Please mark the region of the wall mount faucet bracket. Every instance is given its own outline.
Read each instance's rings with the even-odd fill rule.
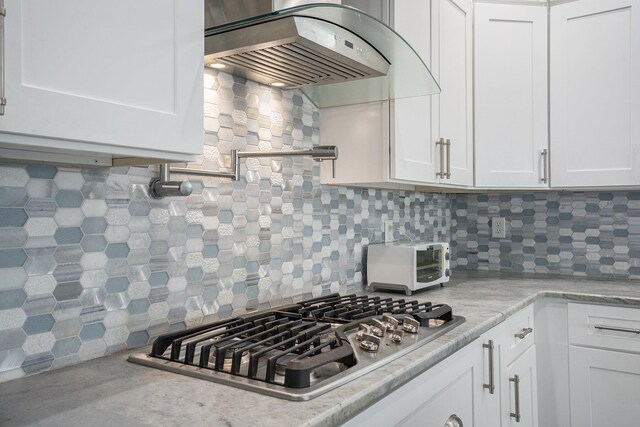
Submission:
[[[191,194],[193,187],[189,181],[170,181],[171,172],[175,172],[183,174],[205,176],[230,179],[237,181],[240,179],[240,158],[280,157],[308,156],[317,161],[331,160],[333,165],[332,172],[335,179],[335,162],[338,157],[338,150],[336,146],[318,146],[307,150],[279,151],[249,152],[240,152],[236,150],[231,150],[231,170],[227,172],[218,172],[185,168],[171,168],[169,164],[160,164],[160,176],[152,180],[150,184],[150,195],[155,198],[161,198],[169,196],[187,196]]]

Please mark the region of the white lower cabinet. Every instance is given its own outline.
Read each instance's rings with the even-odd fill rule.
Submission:
[[[640,308],[571,303],[556,299],[541,299],[516,313],[469,344],[347,422],[346,426],[416,426],[443,427],[453,414],[463,423],[449,425],[488,427],[636,427],[640,425]]]
[[[444,427],[449,420],[458,420],[458,424],[449,425],[464,427],[537,426],[536,354],[533,331],[533,306],[528,306],[465,347],[373,405],[347,422],[345,426],[411,426]],[[516,389],[515,383],[509,387],[509,378],[519,377],[519,404],[520,422],[510,416],[511,412],[516,413],[518,408],[515,401]]]
[[[502,426],[534,427],[538,425],[537,394],[536,351],[535,345],[532,345],[527,351],[507,366],[501,378],[501,400],[503,404],[501,415]]]
[[[640,310],[631,308],[580,304],[569,304],[568,312],[569,324],[569,366],[571,425],[575,427],[637,427],[640,423]]]
[[[441,362],[348,421],[345,425],[350,427],[361,426],[373,427],[406,426],[443,427],[448,420],[458,418],[461,422],[460,427],[484,426],[477,419],[474,406],[474,392],[482,383],[482,354],[476,350],[475,346],[469,345]]]
[[[635,354],[574,346],[569,349],[570,365],[571,414],[572,426],[577,427],[637,427],[640,423],[640,354]]]
[[[484,352],[483,384],[476,394],[476,402],[478,402],[479,426],[537,426],[537,407],[536,352],[534,342],[534,317],[533,306],[530,305],[510,317],[504,322],[481,336],[479,344]]]

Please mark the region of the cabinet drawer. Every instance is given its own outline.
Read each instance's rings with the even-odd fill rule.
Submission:
[[[529,305],[512,316],[506,319],[500,330],[502,349],[502,354],[501,356],[506,364],[510,363],[526,351],[530,346],[534,344],[534,314],[533,305]]]
[[[569,304],[568,308],[569,330],[569,340],[570,344],[583,346],[594,347],[616,350],[636,352],[640,353],[640,309],[633,308],[580,304]]]

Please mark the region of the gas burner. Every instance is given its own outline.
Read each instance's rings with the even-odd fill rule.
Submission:
[[[401,299],[383,298],[379,296],[331,294],[327,296],[279,307],[160,336],[154,341],[149,354],[134,354],[129,357],[130,361],[195,377],[236,386],[291,400],[307,400],[351,380],[410,352],[454,328],[465,320],[453,315],[450,306]]]

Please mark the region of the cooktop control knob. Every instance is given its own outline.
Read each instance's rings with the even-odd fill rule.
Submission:
[[[404,316],[402,326],[403,330],[408,333],[413,334],[417,334],[420,326],[420,322],[414,319],[413,317],[409,316]]]
[[[369,334],[363,334],[359,345],[364,351],[374,353],[378,351],[380,343],[380,339],[376,336]]]
[[[396,329],[399,323],[399,321],[393,317],[390,313],[383,313],[382,322],[382,323],[386,328],[387,331],[392,331]]]
[[[371,319],[371,328],[370,330],[372,334],[378,337],[382,337],[384,336],[387,329],[386,324],[385,324],[379,320],[375,319]]]

